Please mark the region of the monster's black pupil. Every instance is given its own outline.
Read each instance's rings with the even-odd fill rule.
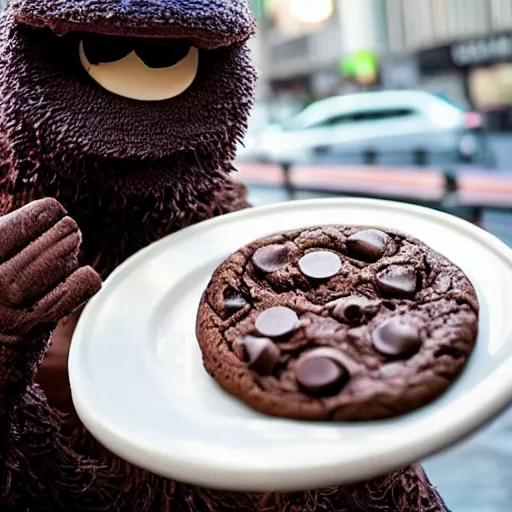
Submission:
[[[112,37],[93,34],[89,34],[83,37],[83,47],[85,55],[90,63],[94,65],[115,62],[124,58],[133,51],[149,68],[164,68],[173,66],[186,57],[190,50],[191,45],[188,41],[180,40],[157,40],[133,38]]]
[[[176,64],[186,57],[190,50],[191,46],[189,42],[182,40],[171,40],[161,41],[155,40],[141,41],[139,40],[135,48],[135,52],[140,59],[150,68],[163,68],[170,67]]]
[[[133,45],[129,39],[112,37],[97,35],[87,35],[83,40],[83,46],[85,55],[91,64],[96,65],[103,63],[111,63],[122,59],[128,55],[133,49]]]

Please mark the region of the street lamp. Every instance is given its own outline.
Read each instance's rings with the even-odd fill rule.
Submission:
[[[334,14],[334,7],[333,0],[290,0],[289,5],[290,15],[295,18],[298,22],[306,24],[319,24],[329,19]]]
[[[281,32],[292,35],[306,34],[320,29],[326,21],[330,19],[334,13],[334,0],[265,0],[266,10],[279,28]]]

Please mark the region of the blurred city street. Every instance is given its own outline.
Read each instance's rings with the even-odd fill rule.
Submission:
[[[253,171],[249,180],[256,202],[277,201],[290,197],[290,186],[294,197],[353,194],[397,199],[426,204],[419,183],[428,174],[435,180],[445,179],[444,190],[428,198],[428,205],[446,210],[476,222],[512,245],[512,47],[512,0],[496,0],[351,0],[253,0],[260,27],[253,44],[253,53],[260,77],[257,100],[244,143],[240,145],[238,159],[241,165],[268,164],[289,168],[287,189],[272,187],[263,173]],[[378,192],[368,185],[368,165],[383,171],[404,170],[394,181],[396,191]],[[353,174],[360,165],[361,184],[353,176],[348,184],[343,176],[349,166]],[[307,179],[295,167],[309,166]],[[334,168],[329,178],[325,177],[324,166]],[[405,195],[395,193],[400,187],[409,189]]]
[[[424,468],[432,482],[439,490],[441,494],[453,512],[507,512],[511,510],[512,495],[512,411],[510,408],[506,413],[480,432],[456,446],[430,459],[424,463]]]

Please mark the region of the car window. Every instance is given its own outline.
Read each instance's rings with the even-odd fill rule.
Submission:
[[[329,112],[329,106],[332,110],[332,105],[329,105],[330,101],[326,100],[327,101],[318,102],[307,107],[296,115],[292,117],[282,125],[286,129],[296,130],[307,129],[316,126],[326,120],[326,112]]]
[[[329,116],[316,123],[310,125],[308,128],[318,128],[332,126],[337,126],[345,124],[352,124],[364,122],[379,121],[405,118],[414,116],[418,112],[411,108],[397,108],[393,109],[381,109],[358,111]]]

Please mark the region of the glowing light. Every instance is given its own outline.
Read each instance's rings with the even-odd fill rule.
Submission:
[[[290,13],[298,22],[309,24],[315,24],[324,22],[332,16],[334,12],[333,0],[290,0],[289,9],[290,9]]]

